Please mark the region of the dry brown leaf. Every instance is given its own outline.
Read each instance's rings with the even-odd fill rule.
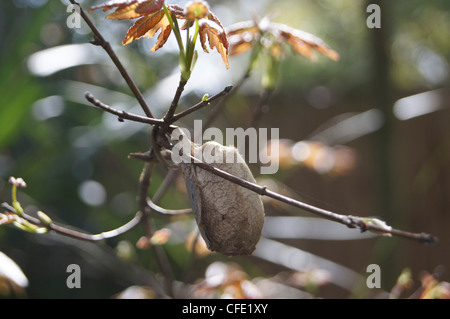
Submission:
[[[153,52],[162,47],[166,42],[172,31],[169,20],[165,14],[164,7],[164,0],[113,0],[90,8],[90,11],[98,9],[108,10],[115,9],[115,11],[105,17],[109,19],[130,19],[139,18],[129,30],[122,44],[126,45],[134,41],[143,37],[152,38],[160,29],[161,32],[155,45],[151,50]],[[201,44],[204,51],[208,53],[207,40],[210,48],[218,51],[226,65],[229,69],[228,56],[228,48],[229,44],[227,38],[226,33],[218,18],[209,10],[209,5],[204,1],[190,1],[184,9],[176,5],[167,5],[170,14],[177,19],[185,19],[186,21],[181,29],[185,29],[192,26],[197,18],[199,22],[199,32]]]
[[[116,8],[115,12],[112,13],[106,16],[106,18],[111,19],[132,19],[152,14],[162,9],[164,4],[164,0],[113,0],[90,8],[89,11],[92,11],[98,9],[103,9],[103,11],[107,11]]]
[[[140,38],[145,36],[149,38],[153,37],[156,32],[161,28],[161,21],[165,15],[164,11],[158,11],[152,15],[143,17],[136,21],[134,25],[129,29],[122,44],[126,45]]]
[[[226,34],[223,28],[213,20],[201,19],[199,22],[199,29],[200,40],[203,50],[207,53],[209,53],[206,43],[208,37],[209,48],[213,49],[216,48],[216,49],[222,57],[223,60],[226,65],[227,69],[229,68],[228,55],[228,47],[229,45]]]
[[[294,29],[290,27],[283,24],[272,23],[270,28],[274,28],[279,33],[281,37],[285,39],[297,53],[306,57],[310,59],[314,59],[312,55],[312,50],[315,50],[331,59],[335,61],[339,60],[339,56],[337,52],[331,49],[324,41],[317,37],[307,32],[300,30]]]
[[[188,20],[193,21],[196,19],[201,19],[207,17],[210,12],[209,9],[209,5],[204,1],[190,1],[186,6],[184,13],[185,18]]]
[[[296,53],[312,60],[315,60],[314,50],[335,61],[339,59],[338,53],[330,48],[323,40],[307,32],[295,29],[283,24],[270,22],[265,18],[259,23],[252,21],[246,21],[235,24],[231,26],[227,29],[227,35],[230,42],[229,52],[231,56],[243,53],[251,49],[260,38],[262,36],[266,36],[266,38],[271,39],[270,44],[266,45],[271,55],[277,58],[282,57],[282,49],[281,44],[284,42],[291,46]]]

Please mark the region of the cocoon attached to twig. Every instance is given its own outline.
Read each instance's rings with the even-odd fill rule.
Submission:
[[[259,195],[243,187],[222,178],[191,163],[183,163],[183,174],[194,213],[201,234],[210,250],[219,252],[228,255],[247,255],[251,254],[260,238],[264,220],[264,207]],[[198,145],[191,142],[192,155],[199,158],[195,155],[201,154],[203,162],[249,182],[256,183],[250,170],[236,148],[223,146],[215,142],[208,142],[202,145]]]

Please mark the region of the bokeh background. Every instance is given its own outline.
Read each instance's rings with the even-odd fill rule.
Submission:
[[[396,285],[399,274],[411,273],[401,297],[420,296],[426,284],[427,274],[434,274],[439,281],[450,281],[450,112],[449,103],[450,87],[450,3],[445,0],[363,1],[359,0],[209,1],[212,10],[226,26],[241,21],[272,14],[272,20],[318,35],[341,55],[337,63],[319,55],[315,63],[290,52],[280,64],[278,82],[259,121],[259,127],[275,127],[280,129],[280,169],[276,175],[257,176],[260,183],[289,196],[338,213],[379,218],[396,228],[414,232],[430,233],[440,238],[437,244],[425,245],[400,238],[376,237],[316,219],[311,214],[270,201],[265,201],[267,219],[261,242],[253,256],[228,258],[219,254],[193,254],[186,243],[196,227],[192,216],[171,217],[154,215],[156,227],[171,229],[172,235],[163,247],[173,274],[176,296],[292,297],[359,298],[386,297]],[[130,220],[137,210],[136,198],[142,162],[126,158],[130,152],[146,151],[150,147],[149,128],[139,124],[118,122],[116,118],[89,106],[84,99],[84,91],[90,91],[104,102],[118,108],[142,114],[128,88],[102,49],[89,44],[91,32],[82,21],[81,28],[67,28],[67,1],[14,0],[0,2],[0,200],[10,202],[9,176],[23,177],[29,186],[18,195],[30,215],[41,209],[59,223],[94,233],[116,228]],[[0,295],[36,298],[107,298],[117,296],[131,285],[126,296],[158,296],[162,273],[151,250],[138,250],[135,244],[144,232],[140,227],[104,243],[92,244],[52,235],[29,234],[7,225],[0,228],[0,251],[17,263],[28,279],[28,287],[17,286],[4,261],[0,265]],[[122,48],[121,43],[131,22],[106,20],[102,11],[95,11],[90,16],[122,60],[144,93],[153,113],[163,115],[178,85],[177,47],[172,38],[156,53],[149,53],[155,39],[142,39]],[[193,105],[206,93],[211,95],[238,81],[247,69],[249,53],[231,58],[228,72],[215,51],[208,54],[201,53],[195,71],[181,102],[181,108]],[[212,125],[221,128],[247,127],[260,100],[262,71],[256,69],[237,93],[228,100],[223,113]],[[181,178],[170,187],[160,204],[172,209],[190,206]],[[79,264],[82,272],[82,289],[67,289],[68,264]],[[381,5],[381,29],[368,29],[366,7],[372,3]],[[366,288],[367,268],[371,264],[380,265],[381,289]],[[150,196],[157,191],[167,172],[159,166],[152,179]],[[181,125],[190,129],[194,119],[206,119],[212,110],[206,108],[183,120]],[[79,1],[85,9],[102,1]],[[185,1],[173,1],[168,3],[184,5]]]

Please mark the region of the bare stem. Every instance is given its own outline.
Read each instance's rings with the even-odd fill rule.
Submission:
[[[134,94],[146,116],[150,118],[154,118],[154,117],[142,94],[132,78],[123,65],[112,48],[109,42],[107,42],[100,32],[93,23],[89,17],[80,5],[74,0],[70,0],[71,3],[79,7],[81,16],[87,24],[94,34],[94,39],[93,44],[101,46],[106,52],[109,56]]]
[[[155,163],[151,162],[145,164],[139,180],[139,204],[140,210],[143,214],[142,222],[144,225],[146,231],[146,235],[149,239],[153,236],[154,230],[154,226],[151,217],[152,208],[149,206],[148,199],[148,192],[150,185],[151,178]],[[170,264],[165,253],[160,246],[152,246],[152,249],[159,267],[164,275],[165,280],[168,292],[172,295],[172,283],[174,278]]]
[[[422,243],[432,243],[437,242],[437,238],[429,234],[421,233],[412,233],[390,228],[383,227],[366,221],[361,217],[337,214],[294,199],[280,194],[267,189],[267,187],[258,185],[250,182],[219,169],[211,165],[202,162],[190,155],[190,160],[192,164],[212,173],[242,187],[246,188],[262,196],[266,196],[287,204],[307,211],[333,221],[343,224],[350,228],[359,228],[361,232],[370,231],[380,234],[386,234],[386,233],[418,241]]]
[[[50,231],[69,237],[81,240],[94,242],[110,238],[116,237],[127,232],[136,226],[140,223],[142,218],[142,215],[139,211],[132,220],[120,227],[113,230],[104,232],[97,234],[89,234],[81,232],[71,229],[53,223],[46,224],[39,219],[24,213],[20,217],[33,224],[40,227],[46,228]],[[6,203],[2,203],[1,206],[5,211],[15,214],[17,214],[16,210],[13,207]]]
[[[164,124],[164,120],[147,117],[141,116],[124,111],[115,109],[103,103],[99,100],[94,97],[90,92],[85,92],[85,99],[95,106],[107,112],[118,116],[120,122],[124,120],[124,119],[132,121],[137,122],[153,125],[160,125]]]
[[[172,102],[169,108],[169,109],[163,118],[166,123],[172,123],[172,119],[174,115],[175,111],[177,107],[183,91],[184,91],[185,86],[188,82],[180,78],[180,81],[176,92]]]
[[[191,107],[183,111],[172,116],[170,123],[173,123],[186,116],[208,105],[215,100],[227,94],[231,91],[233,87],[231,86],[227,86],[223,91],[209,98],[204,101],[202,101]]]
[[[176,215],[187,214],[192,213],[192,209],[184,209],[176,210],[166,209],[159,206],[154,203],[150,200],[148,200],[148,205],[154,210],[162,214],[167,215]]]
[[[154,231],[153,226],[150,219],[151,211],[150,207],[148,205],[147,201],[148,191],[150,184],[151,177],[155,164],[154,162],[148,162],[150,163],[145,163],[144,167],[140,176],[139,183],[139,191],[138,196],[139,208],[143,216],[142,222],[143,222],[146,232],[147,237],[150,238],[152,237]]]

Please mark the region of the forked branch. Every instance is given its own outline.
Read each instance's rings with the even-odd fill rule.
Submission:
[[[87,24],[92,31],[94,35],[94,41],[92,41],[93,44],[101,46],[106,52],[109,56],[115,65],[130,88],[140,105],[146,116],[150,118],[154,118],[154,117],[151,111],[142,94],[132,78],[119,59],[111,46],[109,42],[107,42],[103,36],[93,23],[89,17],[80,5],[74,0],[69,0],[72,4],[78,6],[80,11],[80,15]]]
[[[145,113],[145,117],[117,110],[99,101],[90,93],[86,93],[86,99],[95,106],[119,117],[119,120],[128,120],[161,127],[159,131],[159,136],[155,137],[154,141],[164,140],[171,124],[189,114],[207,105],[211,102],[230,92],[232,87],[227,87],[221,92],[210,98],[205,98],[197,104],[177,114],[175,112],[186,82],[181,80],[171,105],[163,119],[155,119],[139,90],[111,47],[91,21],[79,4],[74,0],[69,0],[73,4],[79,6],[81,15],[94,34],[94,44],[102,46],[108,54],[136,97]],[[256,193],[262,196],[267,196],[276,200],[307,211],[325,218],[362,231],[371,231],[378,234],[399,236],[425,243],[432,243],[438,240],[430,234],[420,233],[412,233],[394,229],[378,220],[339,214],[316,207],[272,191],[263,186],[252,183],[203,162],[189,158],[193,164],[209,172]],[[153,232],[150,215],[152,209],[164,214],[188,213],[190,210],[175,211],[165,210],[158,206],[147,198],[151,174],[154,163],[146,163],[140,182],[139,199],[140,210],[131,221],[114,230],[93,235],[80,232],[57,225],[52,222],[48,223],[24,213],[19,214],[15,208],[6,203],[1,205],[5,211],[32,224],[63,235],[83,240],[96,241],[117,236],[130,230],[140,223],[146,225],[147,235],[151,236]],[[164,145],[158,143],[158,147],[168,148],[166,144]]]

